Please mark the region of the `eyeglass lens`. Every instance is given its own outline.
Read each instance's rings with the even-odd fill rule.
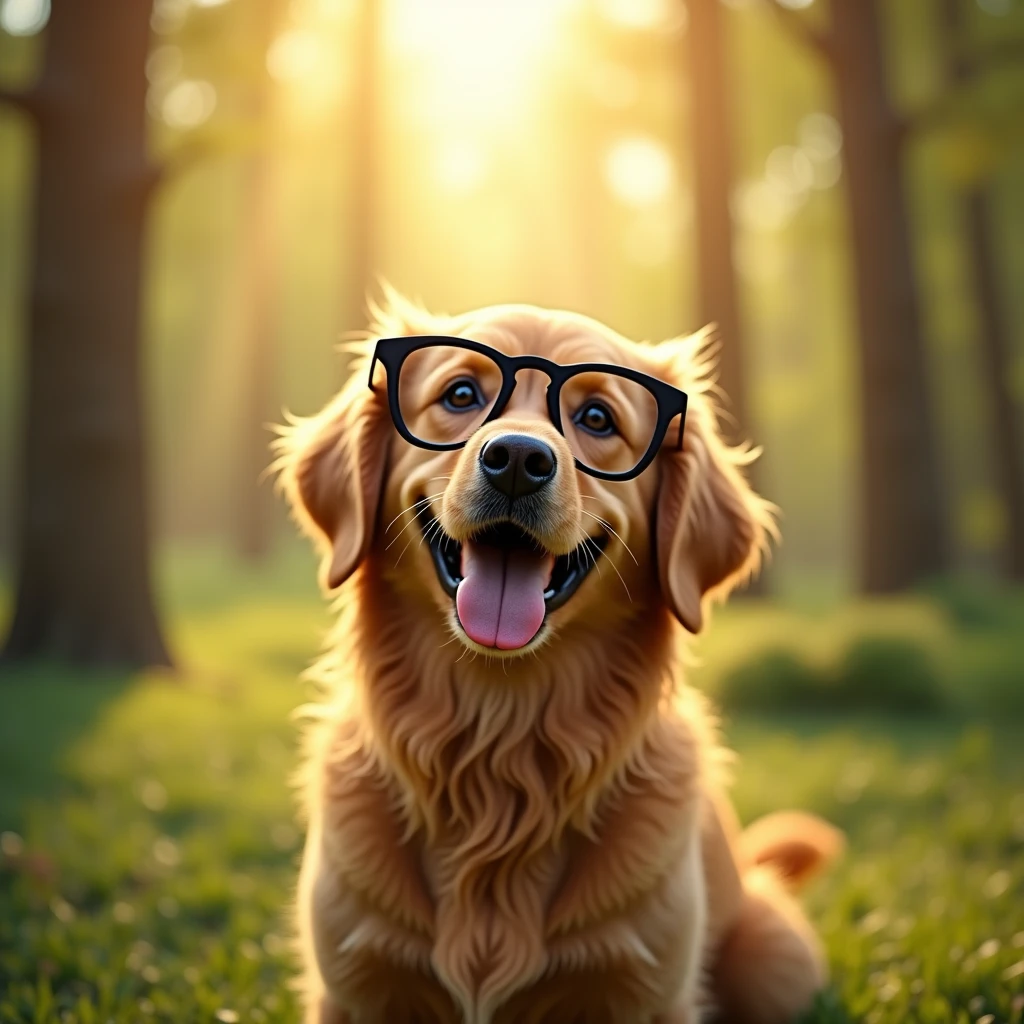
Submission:
[[[428,444],[450,444],[464,442],[481,426],[493,409],[502,387],[502,369],[490,356],[456,346],[437,344],[418,349],[407,355],[400,369],[398,388],[399,413],[411,435]],[[583,371],[565,380],[558,397],[562,431],[575,457],[588,468],[611,473],[628,472],[640,462],[650,445],[658,422],[658,404],[654,395],[642,384],[606,371]]]

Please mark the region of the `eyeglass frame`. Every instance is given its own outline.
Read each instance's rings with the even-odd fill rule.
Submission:
[[[392,421],[400,436],[408,442],[425,450],[450,451],[464,448],[470,438],[455,442],[431,442],[414,436],[406,424],[401,409],[399,393],[400,373],[405,360],[416,351],[433,346],[457,347],[491,358],[502,373],[502,384],[489,413],[473,432],[502,415],[514,391],[518,371],[528,369],[544,372],[550,380],[547,389],[547,411],[552,425],[564,437],[559,399],[562,387],[571,377],[590,372],[601,372],[626,379],[646,387],[657,401],[658,417],[648,449],[632,469],[618,473],[603,471],[586,465],[573,454],[576,469],[595,478],[610,481],[627,481],[640,475],[656,457],[672,420],[680,415],[677,449],[682,449],[688,397],[686,393],[662,380],[629,367],[600,363],[560,364],[538,355],[511,356],[471,339],[429,335],[380,338],[375,346],[369,370],[368,387],[375,392],[374,373],[378,361],[384,366],[387,379],[386,389]]]

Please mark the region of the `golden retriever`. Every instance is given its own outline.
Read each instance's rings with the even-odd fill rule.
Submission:
[[[750,453],[724,445],[717,431],[704,335],[651,345],[633,343],[585,316],[521,306],[496,307],[456,317],[435,317],[391,294],[372,328],[372,338],[435,335],[473,339],[509,356],[538,355],[563,365],[592,361],[631,368],[673,385],[690,397],[680,446],[677,416],[649,467],[629,480],[605,480],[577,469],[580,452],[552,422],[542,371],[521,369],[505,410],[476,428],[458,450],[428,450],[400,437],[390,411],[384,368],[377,364],[368,388],[369,345],[342,392],[319,414],[284,427],[278,449],[282,483],[300,524],[322,549],[322,585],[340,594],[338,622],[317,672],[328,693],[312,725],[305,789],[310,824],[297,896],[309,1022],[324,1024],[688,1024],[716,1014],[735,1024],[782,1024],[811,1003],[826,974],[817,938],[789,894],[834,854],[840,839],[831,827],[805,814],[774,815],[741,833],[722,791],[722,755],[702,700],[683,683],[679,624],[692,634],[702,629],[709,597],[721,596],[756,569],[772,529],[771,507],[751,490],[742,473]],[[441,393],[461,407],[479,399],[469,363],[453,386],[452,368],[423,360],[402,370],[406,426],[423,432]],[[512,434],[535,453],[530,495],[498,493],[486,462],[488,443]],[[618,394],[585,412],[600,437],[609,403],[636,429],[639,415]]]

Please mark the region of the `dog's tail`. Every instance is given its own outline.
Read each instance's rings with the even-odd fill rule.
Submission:
[[[733,851],[742,878],[743,898],[739,913],[719,950],[712,974],[714,996],[723,1017],[733,1024],[787,1024],[812,1005],[816,994],[827,981],[826,960],[819,939],[792,894],[837,857],[844,845],[842,833],[814,815],[782,811],[757,820],[734,839]]]
[[[770,814],[755,821],[744,830],[737,839],[735,853],[740,872],[744,874],[756,867],[765,867],[772,871],[789,891],[797,891],[834,861],[841,853],[845,845],[844,836],[840,831],[820,818],[810,814],[794,811],[784,811]]]

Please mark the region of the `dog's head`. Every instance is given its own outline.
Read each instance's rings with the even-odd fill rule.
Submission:
[[[376,336],[437,334],[474,339],[508,355],[540,355],[561,364],[590,362],[623,365],[673,384],[690,396],[681,449],[677,416],[652,464],[632,480],[601,480],[576,469],[574,450],[549,418],[544,373],[522,369],[503,414],[479,426],[459,451],[429,451],[404,441],[393,425],[384,386],[368,389],[364,361],[341,392],[318,416],[295,422],[280,441],[282,480],[300,522],[324,550],[322,583],[334,591],[358,570],[377,574],[397,608],[430,617],[472,650],[495,656],[516,657],[555,640],[584,642],[667,607],[691,633],[701,630],[705,597],[723,593],[755,569],[772,527],[770,506],[751,491],[741,471],[750,454],[727,447],[720,438],[707,382],[708,367],[702,337],[639,345],[582,316],[527,307],[497,307],[454,318],[436,318],[393,297],[375,326]],[[497,384],[477,379],[488,371],[469,351],[427,350],[402,373],[403,411],[408,429],[421,438],[471,395],[457,393],[468,382],[493,391]],[[599,412],[613,410],[618,428],[600,442],[625,464],[640,456],[631,449],[650,434],[650,408],[634,406],[627,391],[599,395]],[[562,403],[595,399],[589,386]]]

